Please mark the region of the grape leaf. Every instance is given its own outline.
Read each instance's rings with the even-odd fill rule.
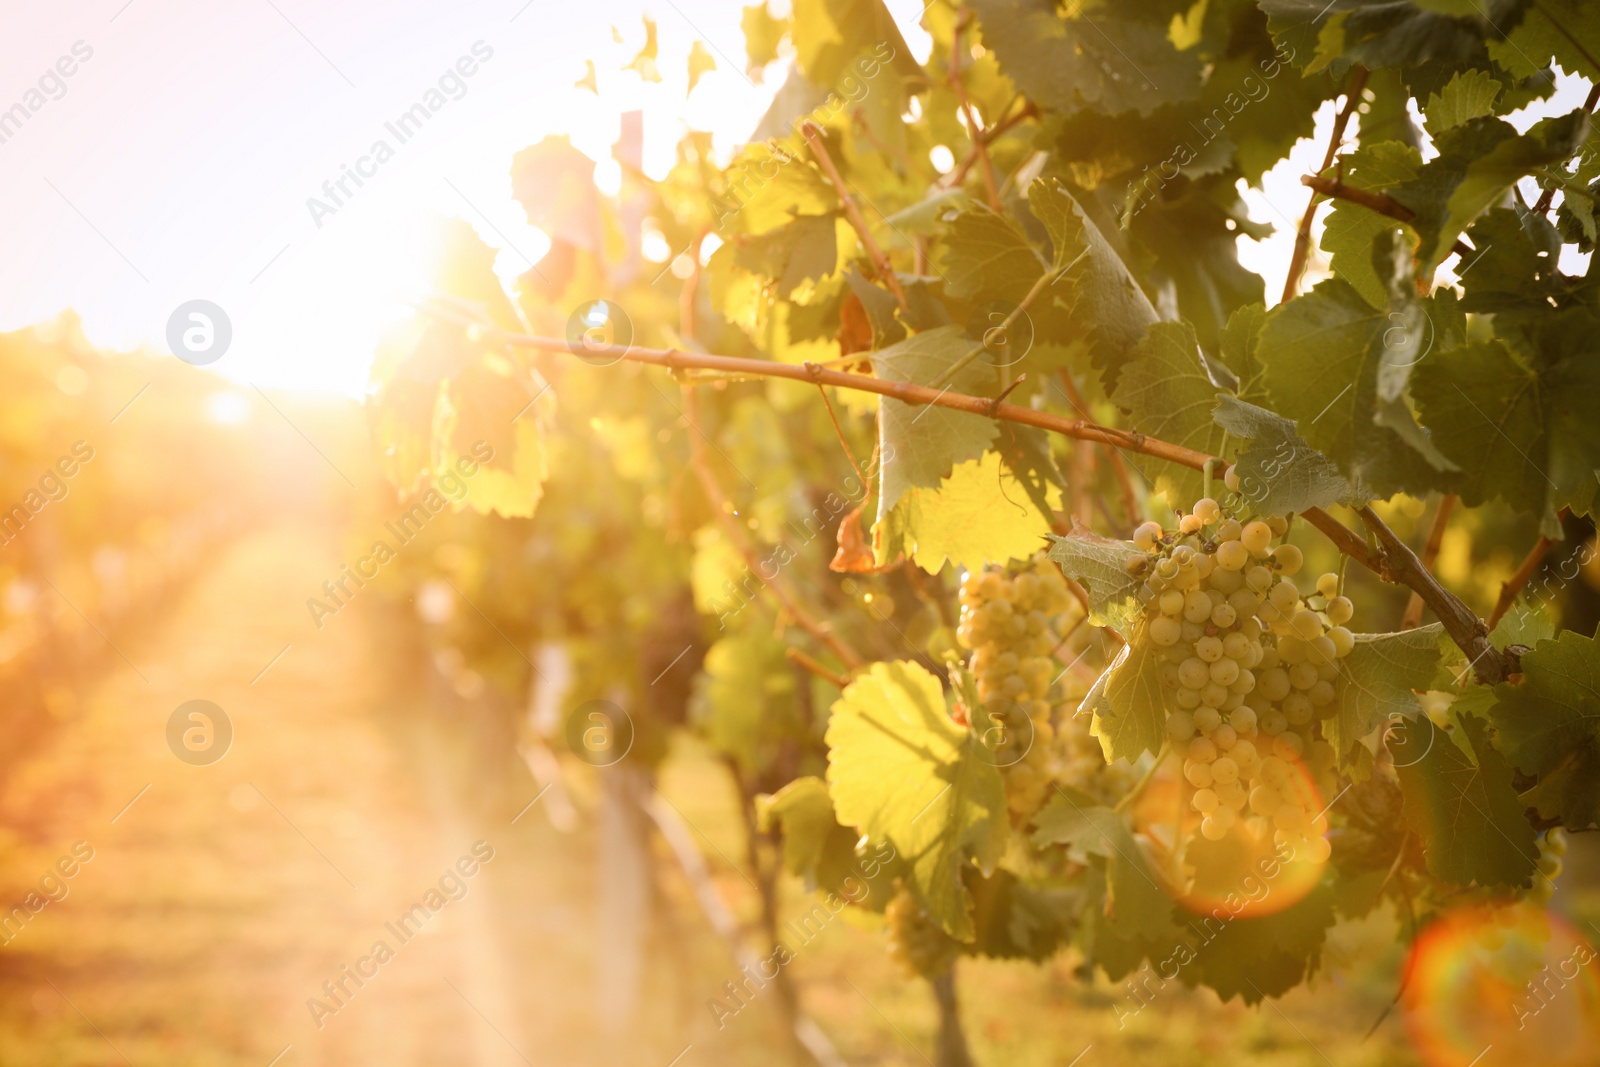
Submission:
[[[688,92],[692,93],[702,76],[707,73],[716,69],[716,62],[701,40],[697,39],[692,44],[688,60]]]
[[[1045,228],[1053,244],[1053,270],[1066,272],[1051,286],[1065,289],[1071,296],[1071,322],[1088,337],[1093,358],[1105,371],[1106,384],[1112,385],[1121,366],[1160,316],[1119,254],[1075,200],[1057,182],[1035,182],[1029,189],[1029,210]]]
[[[1554,58],[1564,71],[1594,80],[1600,77],[1600,12],[1590,0],[1541,0],[1524,11],[1521,19],[1509,33],[1491,35],[1488,42],[1490,56],[1504,68],[1526,78],[1549,75],[1542,70]]]
[[[1200,59],[1193,51],[1179,52],[1167,38],[1167,20],[1159,15],[1149,21],[1135,21],[1136,8],[1107,9],[1098,3],[1069,6],[1064,17],[1053,0],[980,0],[972,5],[980,20],[986,45],[997,54],[1002,69],[1030,99],[1045,108],[1068,113],[1086,105],[1110,112],[1134,110],[1147,115],[1161,105],[1193,98],[1200,86]]]
[[[1369,495],[1352,486],[1328,457],[1310,447],[1296,432],[1294,423],[1268,410],[1221,393],[1212,418],[1231,435],[1249,443],[1236,457],[1234,465],[1239,482],[1239,495],[1253,510],[1266,515],[1284,515],[1339,503],[1357,505],[1367,502]]]
[[[1088,594],[1089,621],[1096,626],[1125,627],[1143,612],[1134,598],[1143,580],[1130,574],[1127,568],[1128,559],[1147,557],[1132,542],[1106,539],[1085,528],[1076,528],[1067,536],[1051,535],[1050,558],[1059,564],[1064,575],[1081,583]]]
[[[1355,647],[1341,663],[1334,714],[1324,722],[1324,736],[1333,747],[1341,766],[1349,766],[1350,751],[1361,741],[1389,721],[1418,718],[1420,707],[1415,691],[1429,688],[1441,656],[1439,641],[1443,625],[1437,623],[1397,633],[1355,635]]]
[[[1354,62],[1375,69],[1423,64],[1435,60],[1453,64],[1483,58],[1485,37],[1500,35],[1495,24],[1505,20],[1515,6],[1515,0],[1460,0],[1442,5],[1438,0],[1416,5],[1390,0],[1261,0],[1260,6],[1269,17],[1269,28],[1277,40],[1292,47],[1297,60],[1313,72],[1333,63],[1338,71]]]
[[[1256,303],[1237,309],[1230,317],[1219,338],[1220,357],[1223,364],[1235,375],[1238,384],[1236,388],[1239,398],[1249,398],[1259,390],[1259,381],[1262,371],[1258,350],[1260,334],[1265,321],[1266,311],[1264,304]],[[1217,418],[1222,409],[1220,405],[1212,417]]]
[[[946,281],[946,292],[953,297],[966,300],[1005,299],[1018,303],[1044,272],[1044,266],[1015,221],[975,202],[969,209],[958,214],[950,223],[940,257],[941,272]]]
[[[634,58],[623,69],[636,71],[645,82],[658,82],[662,80],[657,67],[658,51],[658,27],[654,20],[645,15],[643,20],[646,33],[646,41]]]
[[[1205,372],[1193,328],[1186,323],[1158,323],[1151,326],[1131,358],[1122,369],[1110,398],[1129,414],[1129,428],[1166,442],[1182,445],[1210,455],[1221,450],[1224,433],[1211,416],[1216,403],[1216,387]],[[1202,473],[1166,464],[1158,474],[1157,487],[1167,490],[1169,502],[1175,507],[1189,505],[1202,494]]]
[[[1058,786],[1048,804],[1034,817],[1034,843],[1039,846],[1061,844],[1098,858],[1105,864],[1107,884],[1103,910],[1121,937],[1158,937],[1171,931],[1172,900],[1155,875],[1124,814],[1096,804],[1084,794],[1071,792]]]
[[[1436,137],[1445,131],[1460,126],[1473,119],[1495,114],[1494,104],[1502,89],[1501,83],[1490,74],[1480,70],[1458,70],[1441,92],[1430,94],[1423,109],[1429,134]]]
[[[760,236],[735,238],[734,262],[738,267],[774,281],[773,291],[780,297],[787,298],[807,280],[819,280],[833,274],[837,266],[836,215],[799,215],[791,222]]]
[[[512,195],[523,207],[529,224],[539,228],[553,240],[598,254],[603,244],[600,195],[594,183],[595,163],[575,147],[566,135],[551,135],[515,154],[511,166]]]
[[[957,464],[937,489],[909,488],[886,518],[873,526],[874,555],[878,566],[886,566],[903,555],[931,574],[937,574],[947,561],[970,570],[981,570],[986,563],[1003,563],[1012,559],[1026,559],[1039,549],[1051,519],[1031,506],[1024,488],[1002,465],[1000,454],[990,450],[979,459]],[[1060,491],[1051,485],[1046,493],[1052,507],[1059,503]]]
[[[779,45],[788,31],[789,20],[773,17],[765,0],[759,2],[742,8],[740,23],[746,47],[748,69],[754,77],[754,72],[763,69],[777,58]]]
[[[716,206],[715,222],[718,227],[732,233],[754,236],[767,233],[789,223],[798,215],[824,216],[836,211],[839,206],[838,196],[821,172],[809,161],[766,142],[755,142],[744,146],[727,168]]]
[[[1493,208],[1482,216],[1470,230],[1471,239],[1482,251],[1458,269],[1465,292],[1461,305],[1467,312],[1499,314],[1501,322],[1522,321],[1535,322],[1550,314],[1553,301],[1557,306],[1571,302],[1570,291],[1578,282],[1561,274],[1558,264],[1562,242],[1560,233],[1543,216],[1508,208]]]
[[[464,369],[447,384],[436,411],[434,475],[437,483],[451,475],[462,477],[473,459],[481,464],[474,475],[463,477],[465,495],[455,502],[481,513],[493,513],[508,517],[531,517],[540,501],[549,472],[548,440],[555,399],[543,382],[516,370],[499,357],[489,357]]]
[[[1540,120],[1525,134],[1519,136],[1512,125],[1494,116],[1473,119],[1443,132],[1435,140],[1440,154],[1422,167],[1415,178],[1394,189],[1391,195],[1417,214],[1411,224],[1421,238],[1417,252],[1418,274],[1426,279],[1450,253],[1454,242],[1480,214],[1495,204],[1520,178],[1540,168],[1571,157],[1587,138],[1589,127],[1587,113],[1580,109],[1569,114]]]
[[[909,884],[923,908],[952,936],[967,941],[973,936],[972,899],[961,875],[972,862],[991,872],[1002,853],[1008,833],[1007,809],[999,771],[985,759],[969,731],[952,721],[938,679],[913,662],[878,662],[851,683],[833,706],[825,738],[830,751],[827,779],[839,819],[875,841],[889,841],[908,866]]]
[[[1504,682],[1494,688],[1495,704],[1490,713],[1496,745],[1517,770],[1540,780],[1523,798],[1547,818],[1560,818],[1569,828],[1580,829],[1600,821],[1600,642],[1567,630],[1552,640],[1540,641],[1521,658],[1521,683]]]
[[[1598,486],[1593,472],[1600,467],[1600,432],[1585,400],[1600,391],[1600,367],[1581,350],[1553,365],[1537,367],[1496,339],[1441,354],[1419,366],[1414,392],[1438,447],[1464,470],[1456,482],[1463,501],[1473,507],[1497,496],[1516,508],[1536,514],[1553,537],[1559,533],[1558,511],[1565,506],[1587,514]]]
[[[1026,959],[1036,962],[1047,960],[1066,942],[1071,933],[1070,918],[1072,895],[1069,891],[1038,887],[1022,882],[1015,874],[1002,868],[989,877],[969,875],[968,882],[974,898],[974,917],[975,935],[971,944],[964,951],[973,955],[1001,959]]]
[[[1259,344],[1265,366],[1264,382],[1274,410],[1295,421],[1298,433],[1314,448],[1329,456],[1353,483],[1366,483],[1377,497],[1385,497],[1399,491],[1420,493],[1441,483],[1440,471],[1393,430],[1378,423],[1380,373],[1397,365],[1408,366],[1416,359],[1411,344],[1393,346],[1395,323],[1386,314],[1369,305],[1349,283],[1335,277],[1319,284],[1310,292],[1270,311]]]
[[[1418,716],[1407,728],[1392,735],[1389,744],[1404,796],[1403,814],[1410,829],[1422,840],[1427,869],[1435,878],[1457,885],[1529,887],[1539,854],[1533,828],[1524,814],[1525,806],[1512,788],[1510,768],[1505,757],[1489,744],[1486,724],[1472,716],[1462,716],[1461,726],[1476,763],[1425,716]]]
[[[782,833],[782,850],[785,868],[793,875],[803,877],[812,875],[823,861],[830,845],[842,829],[837,822],[825,781],[815,776],[804,776],[789,782],[774,794],[757,796],[755,803],[758,825],[764,832],[780,826]],[[846,851],[853,842],[853,836],[844,830]]]
[[[1113,661],[1097,680],[1081,704],[1081,710],[1093,712],[1091,733],[1098,738],[1108,763],[1120,759],[1135,760],[1144,753],[1158,751],[1165,738],[1165,723],[1170,710],[1160,672],[1162,661],[1160,651],[1136,629]]]
[[[800,67],[811,80],[822,85],[838,85],[847,74],[850,64],[870,53],[891,64],[897,79],[924,80],[925,76],[890,13],[881,0],[799,0],[793,6],[791,38],[795,46]]]
[[[880,401],[879,426],[882,466],[878,521],[884,521],[907,490],[918,487],[937,488],[956,464],[982,456],[999,434],[994,421],[977,415],[929,405],[912,405],[886,397]],[[971,350],[972,344],[959,327],[947,326],[921,333],[872,354],[877,376],[890,380],[928,385],[938,379]],[[995,371],[980,358],[965,366],[949,384],[951,391],[980,394],[993,387]]]
[[[702,672],[697,678],[696,722],[718,750],[752,774],[769,765],[780,747],[800,729],[794,671],[786,656],[784,643],[760,627],[724,635],[707,651]]]
[[[1234,915],[1220,907],[1208,915],[1196,917],[1188,926],[1200,942],[1194,949],[1193,963],[1181,972],[1187,984],[1203,984],[1213,989],[1225,1001],[1238,995],[1246,1005],[1256,1004],[1267,997],[1279,997],[1304,981],[1318,963],[1327,932],[1335,923],[1335,893],[1326,881],[1294,905],[1274,914],[1262,916]]]
[[[1373,242],[1382,233],[1406,234],[1414,244],[1416,237],[1410,227],[1354,202],[1338,200],[1327,218],[1319,247],[1330,255],[1329,268],[1339,277],[1350,283],[1368,303],[1376,307],[1384,306],[1388,298],[1386,287],[1373,265]],[[1418,149],[1399,141],[1384,141],[1363,145],[1340,160],[1344,184],[1370,191],[1383,192],[1414,178],[1422,163]]]

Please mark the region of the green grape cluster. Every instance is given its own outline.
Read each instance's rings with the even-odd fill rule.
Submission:
[[[961,951],[961,944],[942,930],[920,906],[907,888],[901,886],[885,908],[885,915],[890,956],[909,977],[933,978],[948,971]]]
[[[1334,750],[1320,738],[1320,720],[1336,713],[1341,660],[1354,648],[1354,636],[1344,625],[1354,613],[1350,600],[1340,595],[1338,575],[1323,574],[1310,601],[1292,579],[1304,566],[1300,549],[1280,541],[1287,530],[1287,520],[1277,516],[1240,521],[1211,498],[1203,498],[1171,533],[1152,521],[1139,526],[1133,537],[1140,554],[1129,558],[1129,572],[1145,578],[1139,595],[1145,609],[1133,636],[1159,649],[1161,680],[1178,709],[1167,717],[1167,738],[1184,759],[1183,775],[1193,790],[1190,803],[1202,817],[1200,831],[1208,840],[1219,840],[1245,820],[1258,836],[1271,828],[1276,843],[1294,846],[1297,854],[1321,863],[1330,855],[1325,814],[1316,811],[1314,783],[1334,766]]]
[[[1051,655],[1061,643],[1063,630],[1082,614],[1059,571],[1042,556],[1014,577],[994,568],[972,572],[965,577],[960,592],[961,615],[957,631],[958,644],[972,652],[969,668],[975,680],[979,708],[969,711],[969,723],[1004,776],[1008,806],[1015,818],[1024,819],[1038,810],[1047,797],[1051,782],[1049,765],[1054,736],[1050,695],[1059,668]]]
[[[1554,881],[1563,872],[1563,861],[1568,849],[1568,840],[1565,830],[1560,827],[1554,827],[1546,832],[1539,840],[1539,857],[1533,885],[1528,895],[1529,899],[1541,905],[1549,905],[1554,892]]]
[[[1048,764],[1051,779],[1074,788],[1108,807],[1122,800],[1136,784],[1140,776],[1135,767],[1123,760],[1107,764],[1101,742],[1092,732],[1092,714],[1079,706],[1088,686],[1071,676],[1064,680],[1065,696],[1058,719],[1055,741]]]

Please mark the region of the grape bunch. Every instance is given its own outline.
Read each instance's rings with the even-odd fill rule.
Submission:
[[[1554,893],[1554,881],[1563,871],[1563,860],[1568,850],[1568,841],[1566,831],[1560,827],[1553,827],[1539,839],[1539,857],[1532,887],[1528,895],[1531,900],[1541,905],[1548,905]]]
[[[1128,559],[1129,572],[1144,579],[1139,594],[1145,612],[1134,628],[1134,641],[1147,641],[1159,651],[1161,680],[1176,708],[1167,719],[1167,737],[1181,757],[1203,837],[1218,841],[1243,822],[1258,838],[1271,828],[1276,844],[1294,846],[1296,855],[1323,863],[1331,851],[1314,783],[1334,766],[1334,750],[1319,737],[1319,720],[1336,713],[1341,660],[1353,650],[1354,636],[1344,625],[1354,613],[1351,601],[1340,594],[1338,574],[1322,574],[1309,601],[1293,579],[1304,564],[1299,548],[1282,542],[1288,523],[1278,516],[1239,521],[1212,498],[1203,498],[1171,533],[1153,521],[1142,524],[1133,535],[1139,554]]]
[[[974,679],[979,707],[969,712],[970,726],[1005,779],[1008,808],[1019,821],[1031,815],[1045,802],[1050,786],[1050,760],[1054,737],[1050,696],[1059,669],[1051,655],[1061,645],[1064,628],[1081,618],[1082,608],[1070,594],[1060,572],[1041,555],[1014,577],[994,568],[971,572],[964,579],[960,593],[961,616],[957,630],[958,644],[972,652],[969,668]]]
[[[910,891],[902,885],[886,906],[885,915],[890,956],[909,977],[935,977],[948,971],[960,952],[961,944],[945,933],[919,905]]]
[[[1063,682],[1065,697],[1059,711],[1055,742],[1048,764],[1051,780],[1071,786],[1107,807],[1115,806],[1134,787],[1140,776],[1138,769],[1124,760],[1107,764],[1101,742],[1092,732],[1092,715],[1086,710],[1080,710],[1079,704],[1087,692],[1087,687],[1081,680],[1069,675]]]

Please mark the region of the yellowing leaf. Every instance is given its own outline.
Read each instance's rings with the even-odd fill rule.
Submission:
[[[662,78],[657,67],[658,49],[658,34],[657,25],[654,20],[646,16],[643,20],[646,33],[646,42],[634,59],[623,69],[636,71],[645,82],[660,82]]]
[[[696,39],[692,45],[688,60],[688,92],[692,93],[702,76],[707,73],[716,69],[716,62],[701,40]]]
[[[529,381],[526,376],[486,360],[467,368],[447,385],[436,415],[434,472],[437,485],[448,494],[452,491],[446,480],[453,475],[465,484],[463,494],[451,499],[456,506],[509,517],[532,517],[548,477],[548,424],[553,414],[554,398],[542,382]]]
[[[694,536],[694,553],[691,565],[690,580],[696,608],[701,613],[720,617],[740,608],[749,594],[739,589],[747,568],[744,558],[716,524],[701,527]]]
[[[593,60],[585,60],[586,70],[585,75],[574,83],[574,88],[585,88],[598,95],[597,76]]]
[[[1050,524],[1029,502],[1025,487],[1003,466],[999,453],[991,451],[979,458],[958,464],[937,488],[909,488],[888,516],[873,526],[875,560],[882,567],[904,553],[928,573],[939,573],[947,560],[963,568],[980,569],[985,563],[1027,558],[1039,549]],[[1052,507],[1059,502],[1060,492],[1053,484],[1046,489]]]
[[[788,30],[789,20],[776,18],[770,13],[766,1],[762,1],[741,9],[741,28],[745,36],[748,65],[753,75],[777,58],[779,44]]]
[[[961,874],[974,860],[987,874],[997,865],[1009,833],[1002,778],[967,729],[952,721],[939,680],[912,661],[878,662],[849,685],[834,704],[826,736],[829,752],[827,779],[840,823],[855,827],[872,840],[891,843],[909,871],[910,886],[922,907],[952,936],[966,941],[973,937],[972,900]]]

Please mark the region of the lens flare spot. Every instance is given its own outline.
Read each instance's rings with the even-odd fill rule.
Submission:
[[[1436,921],[1416,939],[1407,962],[1401,1001],[1409,1035],[1429,1067],[1455,1067],[1478,1058],[1479,1067],[1537,1064],[1541,1067],[1578,1067],[1594,1063],[1600,1032],[1600,977],[1596,973],[1597,952],[1569,923],[1531,902],[1462,906]]]
[[[1201,832],[1202,816],[1189,802],[1195,790],[1184,788],[1183,829],[1189,841],[1183,860],[1189,876],[1187,891],[1179,897],[1179,903],[1194,914],[1214,917],[1223,921],[1276,915],[1305,899],[1319,883],[1328,862],[1326,803],[1313,775],[1301,760],[1285,761],[1281,779],[1271,785],[1283,809],[1270,816],[1256,812],[1247,804],[1239,808],[1226,833],[1218,840],[1208,840]]]

